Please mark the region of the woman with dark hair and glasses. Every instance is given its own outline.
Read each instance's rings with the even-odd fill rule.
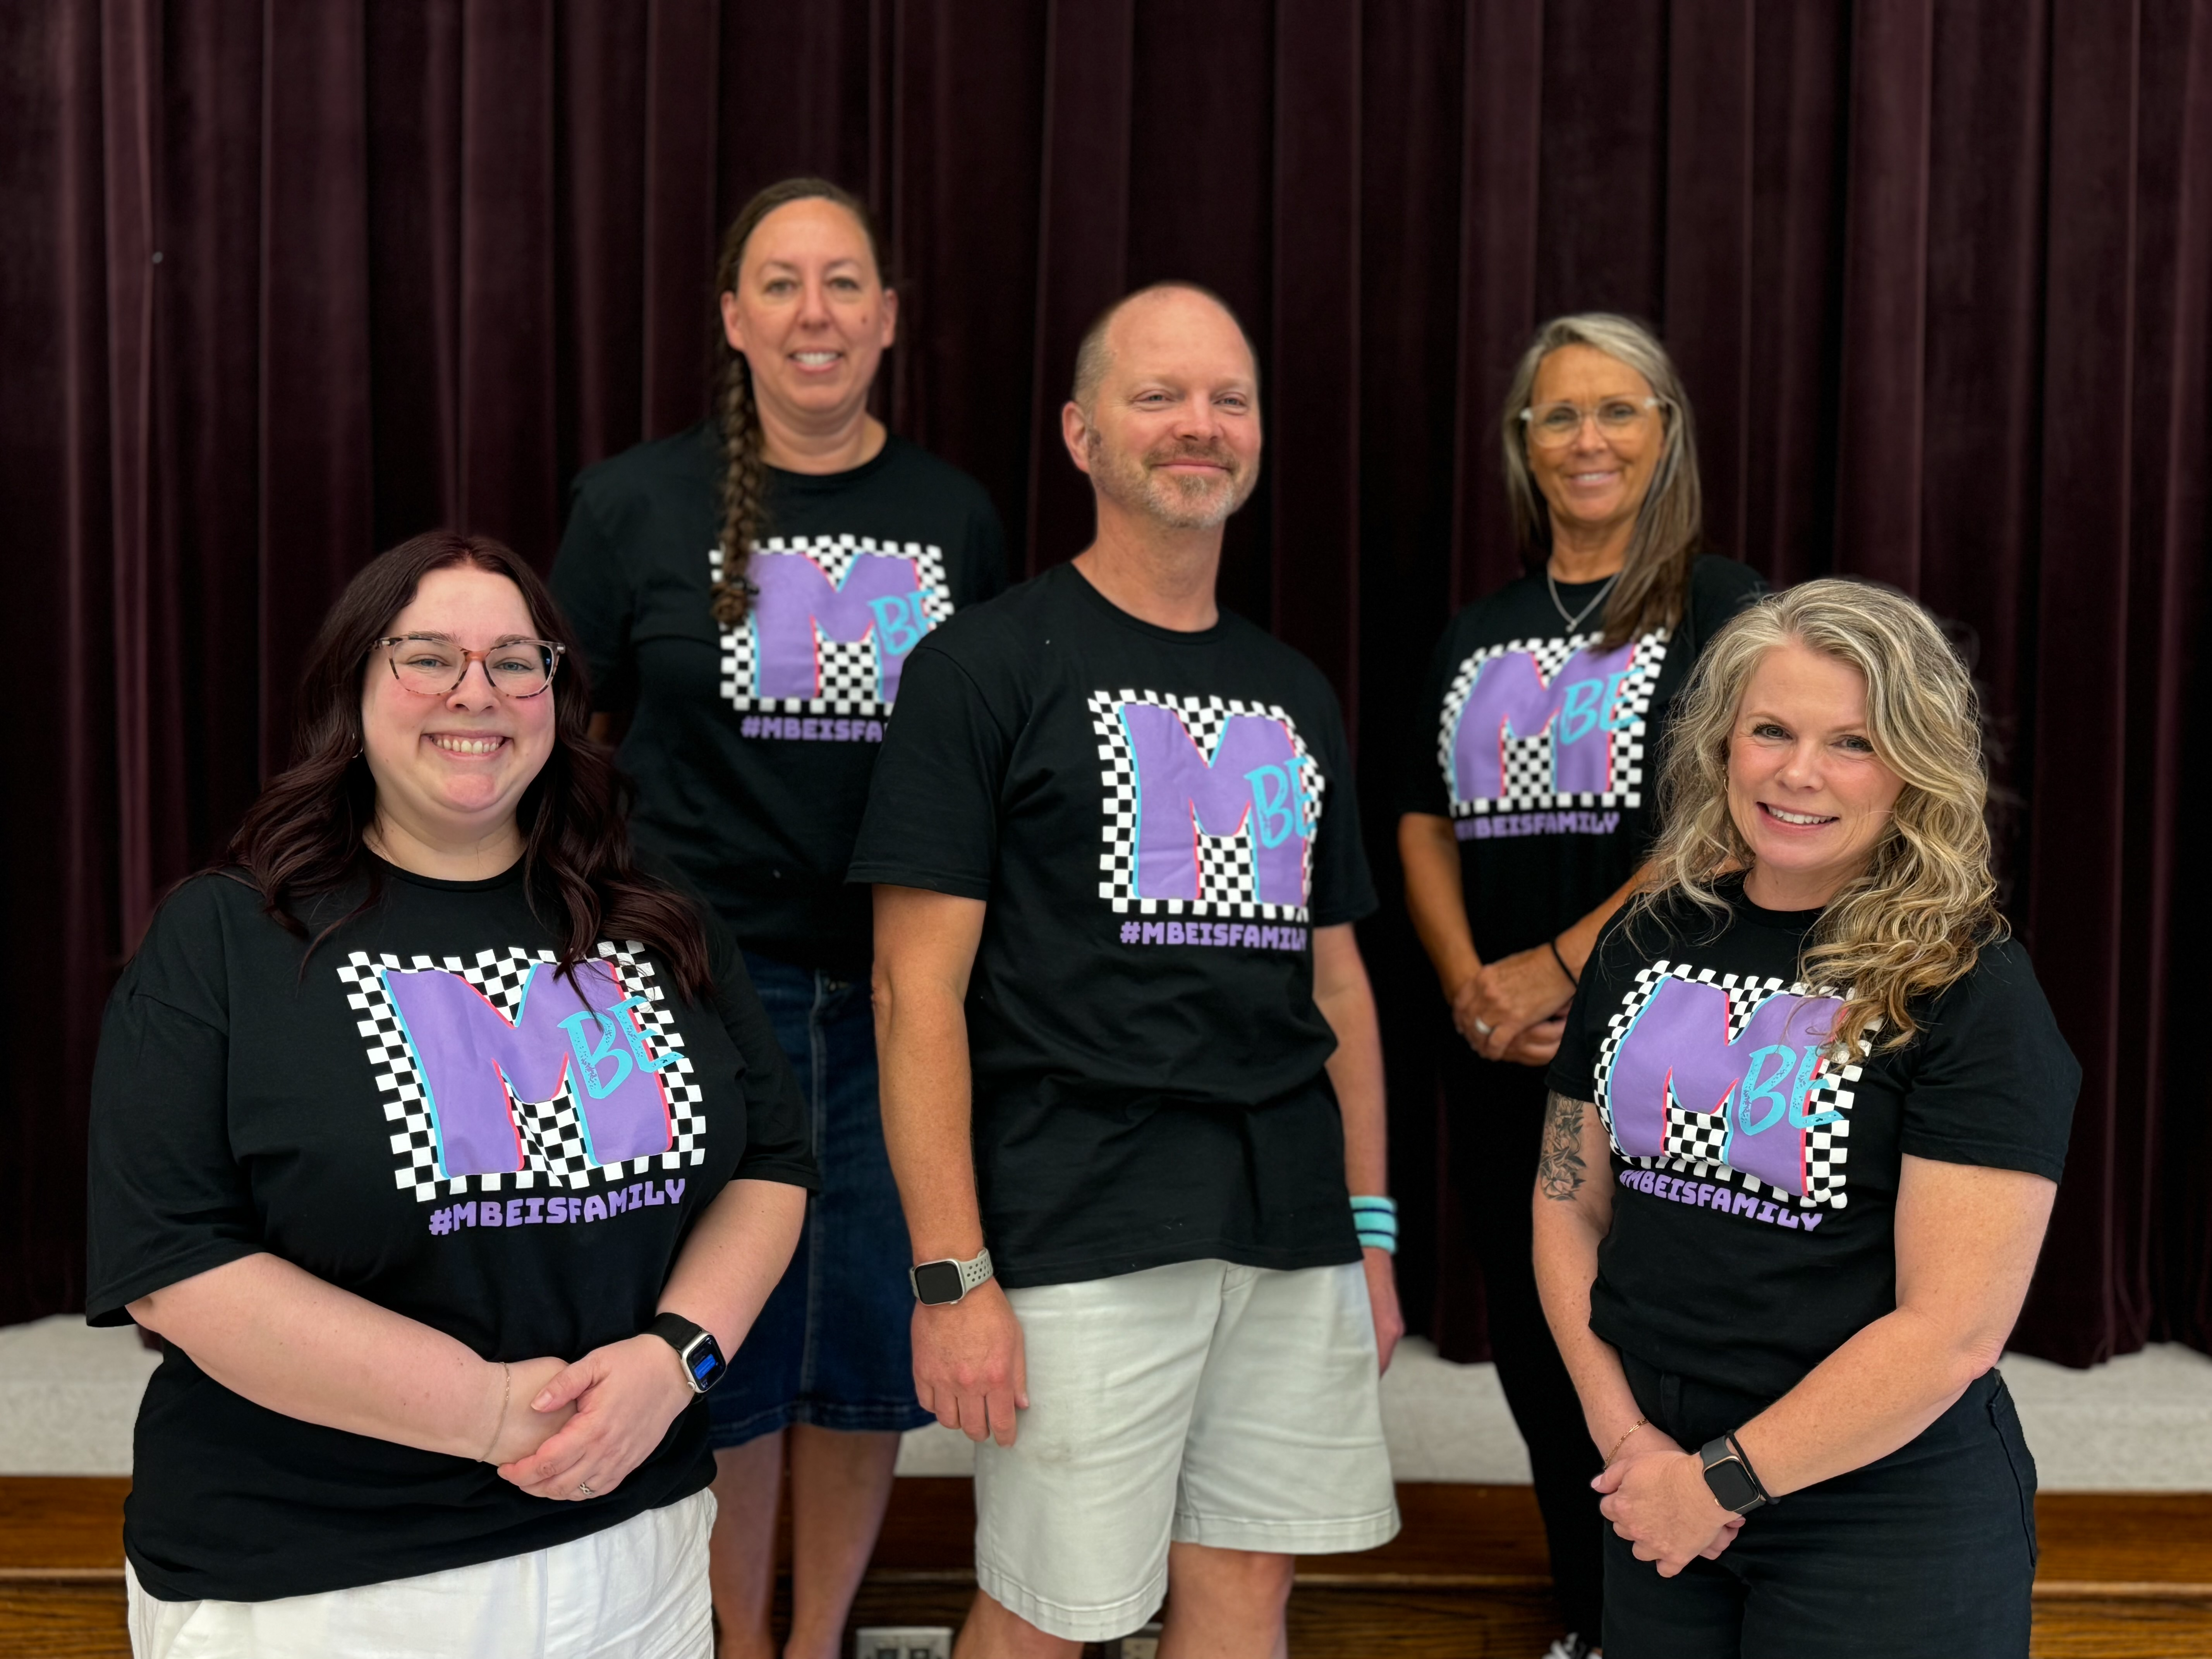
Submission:
[[[637,782],[639,840],[669,860],[713,905],[736,939],[806,1097],[823,1179],[790,1269],[711,1407],[719,1468],[714,1581],[724,1659],[769,1659],[777,1512],[788,1456],[795,1547],[789,1659],[833,1659],[889,1500],[900,1432],[933,1420],[917,1403],[909,1346],[911,1251],[882,1135],[870,988],[872,923],[867,888],[844,884],[875,761],[908,653],[929,629],[1005,586],[1004,535],[987,495],[971,477],[887,430],[869,408],[879,367],[895,337],[898,305],[866,205],[827,180],[796,177],[760,191],[726,231],[714,276],[720,374],[715,417],[584,471],[551,583],[588,656],[606,733],[623,725],[619,762]]]
[[[647,1656],[696,1657],[711,1641],[706,1546],[714,1510],[703,1394],[738,1346],[790,1256],[815,1174],[795,1085],[736,953],[679,894],[633,862],[617,774],[586,731],[589,702],[552,599],[532,570],[496,542],[438,532],[385,553],[349,583],[309,653],[297,763],[267,787],[217,869],[185,882],[165,901],[108,1005],[96,1064],[90,1131],[88,1319],[158,1332],[166,1352],[142,1402],[125,1535],[134,1654]]]
[[[1433,656],[1401,805],[1400,843],[1409,908],[1462,1043],[1445,1045],[1451,1177],[1464,1195],[1484,1273],[1489,1334],[1503,1387],[1528,1450],[1567,1634],[1552,1651],[1573,1659],[1601,1645],[1601,1523],[1589,1482],[1601,1468],[1539,1301],[1531,1266],[1531,1194],[1548,1065],[1583,963],[1654,839],[1656,744],[1673,698],[1705,641],[1762,586],[1744,564],[1702,553],[1701,494],[1691,407],[1661,342],[1633,319],[1595,313],[1553,319],[1536,333],[1512,377],[1501,420],[1502,457],[1526,573],[1455,617]]]

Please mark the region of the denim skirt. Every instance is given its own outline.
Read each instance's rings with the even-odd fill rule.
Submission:
[[[789,1268],[708,1401],[714,1445],[731,1448],[799,1422],[846,1431],[900,1431],[935,1420],[916,1401],[908,1338],[914,1299],[907,1275],[911,1250],[882,1133],[872,1010],[867,981],[797,966],[746,951],[745,965],[808,1104],[821,1181]]]

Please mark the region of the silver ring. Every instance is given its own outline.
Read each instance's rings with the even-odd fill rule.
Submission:
[[[576,1490],[577,1493],[581,1497],[587,1498],[594,1496],[592,1489],[587,1483],[580,1483]]]
[[[1483,1036],[1487,1036],[1492,1034],[1497,1028],[1493,1025],[1477,1018],[1473,1021],[1474,1026],[1478,1034]]]

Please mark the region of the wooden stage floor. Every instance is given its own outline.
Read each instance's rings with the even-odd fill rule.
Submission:
[[[1530,1489],[1525,1486],[1407,1484],[1399,1490],[1407,1527],[1393,1544],[1358,1557],[1314,1558],[1304,1565],[1291,1606],[1291,1650],[1296,1659],[1537,1658],[1555,1633],[1546,1600],[1547,1564]],[[2212,1493],[2045,1493],[2037,1509],[2042,1547],[2033,1652],[2040,1659],[2151,1659],[2212,1655]],[[89,1478],[0,1477],[0,1652],[14,1659],[115,1659],[128,1653],[122,1614],[120,1510],[128,1480]],[[971,1486],[963,1479],[902,1478],[855,1616],[861,1623],[956,1623],[973,1589],[965,1543],[972,1530]]]

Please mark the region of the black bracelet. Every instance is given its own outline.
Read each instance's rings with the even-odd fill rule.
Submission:
[[[1740,1464],[1755,1492],[1762,1502],[1771,1504],[1779,1501],[1769,1493],[1758,1476],[1734,1431],[1724,1431],[1723,1437]]]
[[[1571,986],[1578,990],[1579,987],[1578,977],[1565,962],[1554,939],[1547,940],[1547,945],[1561,971],[1570,979]]]

